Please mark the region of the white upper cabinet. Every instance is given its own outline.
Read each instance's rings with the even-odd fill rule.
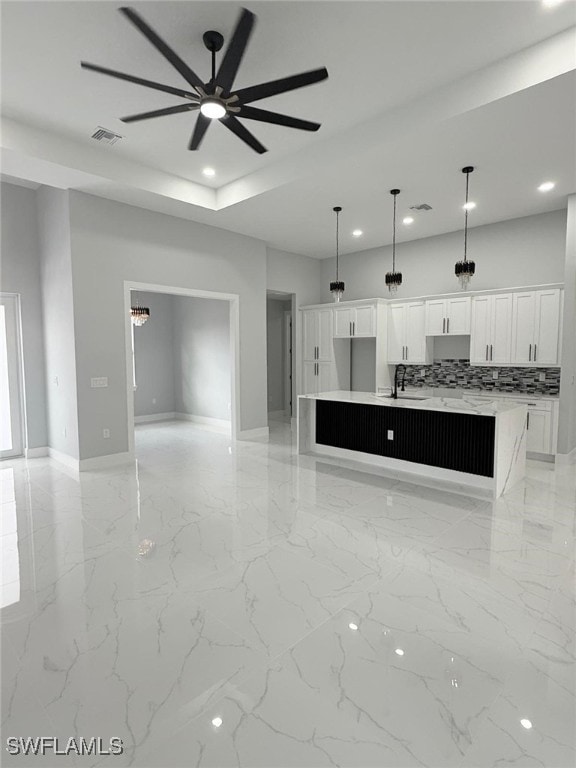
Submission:
[[[560,289],[551,290],[531,291],[513,294],[512,329],[512,349],[510,362],[514,364],[539,366],[558,365],[559,328],[560,308]]]
[[[473,297],[472,302],[471,337],[470,355],[471,365],[493,365],[510,363],[512,305],[512,294],[502,293],[503,294],[486,295]]]
[[[307,310],[303,312],[303,342],[304,360],[313,361],[331,361],[333,358],[333,313],[331,308],[329,309],[323,309]]]
[[[426,311],[425,332],[427,336],[450,335],[465,335],[470,334],[470,322],[471,300],[469,296],[462,296],[453,298],[426,300]]]
[[[425,331],[425,302],[407,302],[399,304],[393,304],[389,306],[388,327],[388,348],[387,359],[388,363],[403,363],[423,364],[429,362],[427,352],[427,345]]]
[[[376,306],[371,304],[364,305],[339,307],[334,307],[334,337],[339,338],[376,337]]]

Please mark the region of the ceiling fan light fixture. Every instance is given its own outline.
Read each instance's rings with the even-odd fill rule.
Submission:
[[[220,119],[226,115],[226,108],[223,102],[216,97],[208,96],[203,99],[200,105],[200,112],[206,117],[210,119]]]

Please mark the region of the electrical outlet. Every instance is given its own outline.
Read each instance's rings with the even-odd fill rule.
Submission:
[[[92,377],[91,380],[91,388],[103,388],[108,387],[108,377]]]
[[[156,404],[157,401],[156,398],[152,398],[152,404]]]
[[[539,375],[539,381],[541,382],[545,382],[546,380],[546,376],[545,372],[540,372]]]
[[[393,441],[394,437],[394,433],[393,430],[387,430],[387,438],[389,441]]]
[[[425,377],[425,374],[426,372],[424,368],[422,368],[420,372],[421,377]]]
[[[54,382],[55,386],[59,387],[59,380],[57,375],[55,378],[54,376]]]
[[[387,506],[393,506],[393,497],[388,495],[386,498]]]
[[[496,370],[495,369],[492,373],[492,378],[493,380],[497,380],[498,378],[498,371]]]
[[[110,429],[106,428],[104,428],[103,431],[103,438],[107,439],[110,438]]]

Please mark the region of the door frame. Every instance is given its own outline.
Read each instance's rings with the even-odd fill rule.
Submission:
[[[284,312],[283,326],[284,344],[284,406],[285,414],[288,418],[292,418],[293,408],[293,403],[292,382],[293,378],[292,367],[293,345],[293,333],[292,310]]]
[[[131,281],[124,281],[125,346],[128,444],[130,454],[134,454],[135,444],[134,423],[134,402],[132,344],[131,291],[140,291],[196,298],[223,300],[229,302],[231,383],[231,438],[236,441],[240,432],[240,330],[239,295],[226,293]]]
[[[27,444],[27,428],[26,420],[22,340],[21,305],[20,293],[0,292],[0,301],[5,305],[6,325],[8,332],[8,321],[12,321],[14,325],[14,340],[8,333],[6,338],[7,344],[9,387],[10,414],[12,431],[13,447],[16,439],[17,446],[12,449],[0,452],[0,459],[9,459],[25,455]],[[13,357],[13,367],[10,369],[10,357]],[[14,394],[17,398],[14,403]]]

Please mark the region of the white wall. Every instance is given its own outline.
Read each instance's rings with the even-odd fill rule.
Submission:
[[[292,399],[295,417],[295,405],[297,401],[297,396],[302,390],[302,364],[301,357],[302,331],[301,312],[297,311],[297,307],[318,303],[321,299],[320,279],[321,275],[321,262],[315,259],[274,249],[267,248],[267,268],[266,287],[270,290],[287,293],[294,294],[293,331],[293,365],[292,378],[293,386]]]
[[[42,323],[41,273],[37,221],[36,194],[34,190],[10,184],[1,183],[1,291],[20,294],[26,419],[26,448],[46,447],[48,443],[46,414],[44,345]]]
[[[228,293],[239,295],[240,331],[240,430],[247,430],[266,427],[266,351],[265,328],[266,276],[266,250],[263,242],[208,226],[76,192],[70,192],[74,286],[75,324],[77,342],[78,408],[80,427],[80,455],[82,459],[128,451],[125,347],[124,334],[124,281]],[[90,389],[90,376],[109,376],[109,388],[100,390]],[[102,430],[105,426],[112,430],[110,439],[102,440]]]
[[[137,387],[134,393],[134,412],[136,416],[175,412],[175,361],[173,352],[174,330],[173,325],[174,297],[164,294],[133,291],[132,296],[132,304],[138,303],[149,308],[151,313],[150,319],[142,326],[134,326],[134,341],[136,376]]]
[[[229,301],[175,296],[173,300],[174,357],[175,412],[229,421],[231,417],[231,399],[232,393],[231,378],[230,315],[230,305]]]
[[[76,356],[83,339],[75,338],[73,282],[70,233],[69,192],[43,187],[38,192],[38,225],[41,259],[43,322],[46,363],[46,381],[48,441],[51,448],[74,459],[79,459],[79,427],[77,403],[77,375]],[[77,307],[79,315],[85,313],[85,322],[97,328],[108,309],[105,301],[100,304]],[[104,336],[99,343],[104,346],[107,340]],[[96,398],[93,407],[98,407]],[[92,390],[97,393],[105,390]]]
[[[565,283],[563,329],[562,363],[560,389],[558,448],[560,454],[567,454],[576,448],[576,345],[575,341],[576,321],[576,194],[569,196],[566,237],[565,262]]]
[[[268,411],[273,412],[285,409],[285,361],[286,352],[285,345],[285,312],[291,312],[291,301],[286,301],[275,299],[267,299],[267,378],[268,400]]]
[[[476,272],[470,287],[478,290],[560,282],[564,280],[566,221],[566,210],[552,212],[469,229],[468,257],[476,262]],[[459,285],[454,273],[454,264],[463,254],[463,232],[454,232],[430,238],[415,240],[397,245],[397,269],[403,273],[403,283],[394,298],[402,298],[459,291]],[[380,248],[354,253],[340,258],[340,276],[346,283],[345,300],[377,297],[388,298],[384,275],[391,269],[391,246]],[[322,301],[331,301],[329,286],[335,267],[333,258],[321,261]]]

